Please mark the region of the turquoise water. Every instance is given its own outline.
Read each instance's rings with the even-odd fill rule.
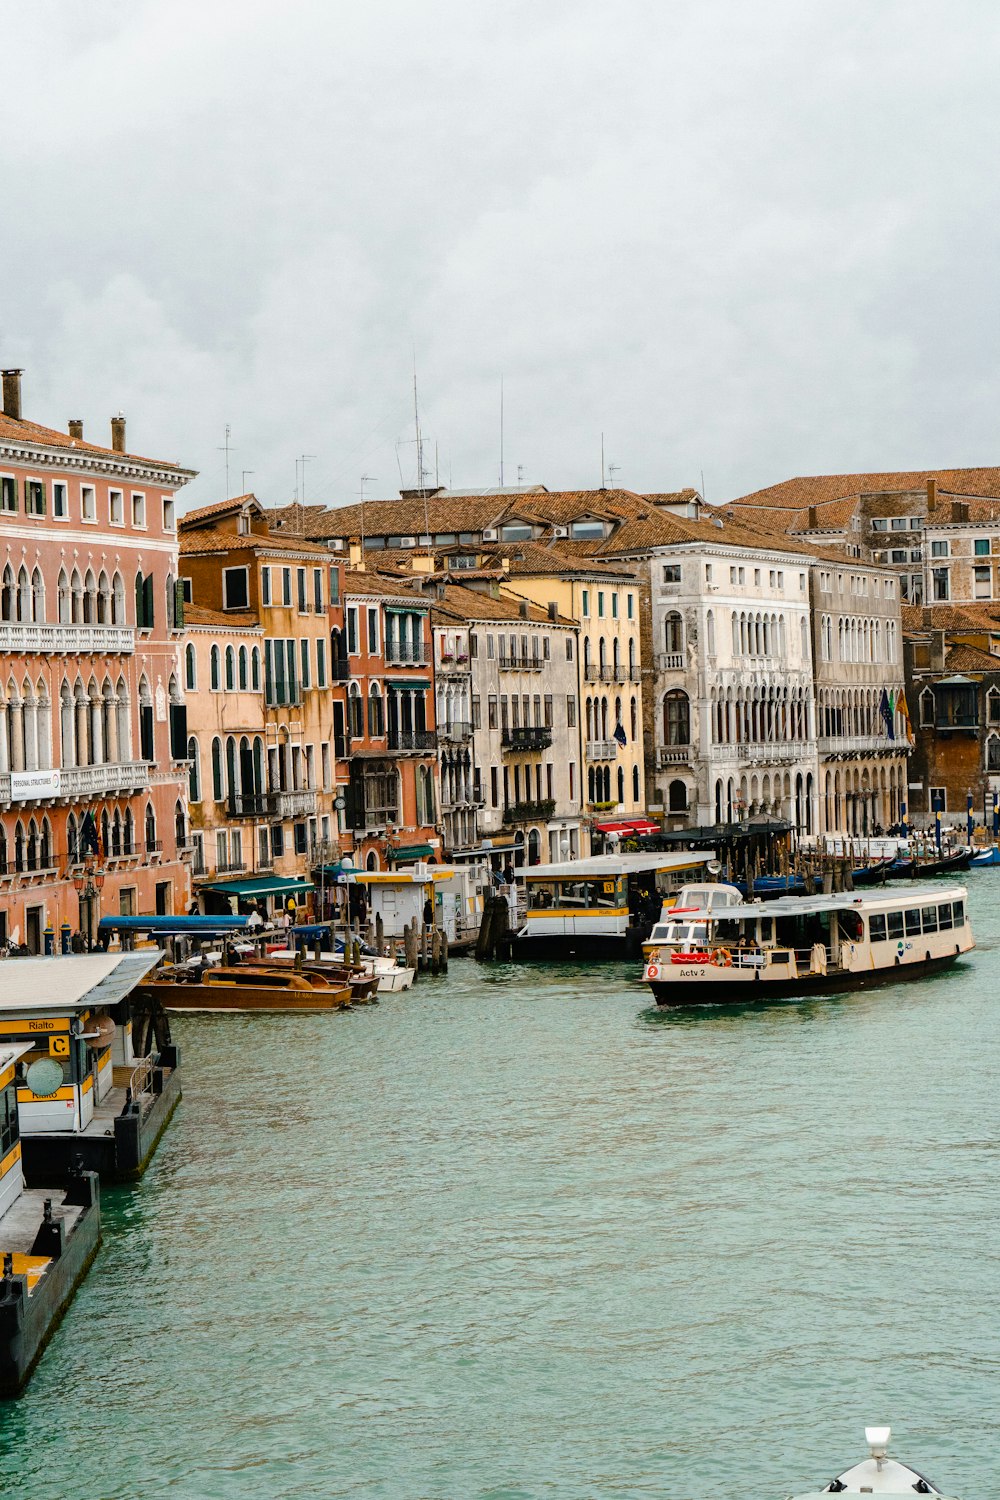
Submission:
[[[807,1488],[863,1455],[864,1422],[892,1421],[895,1450],[963,1500],[996,1494],[1000,1327],[997,1102],[1000,871],[969,876],[978,953],[950,975],[836,1000],[721,1012],[652,1013],[632,967],[481,969],[468,960],[375,1008],[324,1017],[189,1018],[174,1027],[183,1048],[185,1098],[142,1184],[106,1194],[105,1246],[22,1401],[0,1412],[4,1495],[47,1497],[352,1497],[407,1500],[772,1497]]]

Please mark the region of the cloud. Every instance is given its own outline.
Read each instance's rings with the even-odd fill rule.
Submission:
[[[410,4],[388,0],[350,9],[310,0],[285,5],[93,0],[87,7],[21,6],[6,20],[9,69],[0,106],[0,160],[6,185],[0,275],[7,294],[0,335],[2,360],[25,365],[28,412],[55,425],[81,413],[97,436],[120,406],[128,412],[130,444],[200,469],[190,501],[217,499],[224,488],[223,433],[232,424],[233,474],[245,468],[265,501],[289,498],[299,455],[308,452],[307,494],[336,502],[354,497],[363,471],[379,476],[369,493],[390,493],[413,474],[411,387],[415,351],[429,446],[446,481],[494,483],[499,465],[499,382],[504,377],[506,472],[555,487],[598,482],[601,432],[620,483],[654,490],[701,482],[719,499],[798,472],[993,461],[998,381],[989,333],[997,318],[996,71],[1000,32],[994,6],[842,3],[571,3]]]

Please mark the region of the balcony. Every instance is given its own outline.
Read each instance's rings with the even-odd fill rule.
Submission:
[[[629,667],[629,681],[632,683],[640,683],[642,675],[641,668],[637,665]]]
[[[439,676],[467,676],[471,670],[468,654],[443,655],[435,668]]]
[[[315,815],[317,810],[317,795],[315,790],[299,789],[298,790],[280,791],[272,794],[276,804],[276,818],[287,819]]]
[[[241,857],[236,858],[231,858],[224,861],[217,861],[215,868],[215,874],[219,875],[224,874],[236,874],[243,873],[247,868],[246,860]]]
[[[544,658],[522,654],[506,655],[501,653],[499,659],[500,670],[541,671],[544,665]]]
[[[47,654],[104,654],[133,653],[135,648],[135,635],[133,629],[116,625],[57,623],[26,623],[4,622],[0,626],[0,653],[15,652],[39,652]]]
[[[555,801],[551,799],[546,799],[541,801],[530,801],[511,804],[504,809],[503,816],[503,823],[508,824],[524,822],[546,822],[553,816],[555,809]]]
[[[471,722],[465,721],[455,721],[438,727],[438,738],[440,744],[449,744],[464,743],[471,739],[473,732],[473,726]]]
[[[424,752],[436,749],[437,745],[437,733],[433,730],[389,730],[388,737],[388,750],[399,752]]]
[[[163,851],[163,844],[161,840],[147,840],[143,846],[144,852],[147,858],[154,855],[160,855]]]
[[[813,747],[808,743],[784,742],[780,743],[762,742],[746,742],[735,745],[736,758],[741,761],[753,761],[765,764],[795,762],[807,756]]]
[[[226,807],[227,816],[234,818],[266,818],[274,816],[276,812],[276,798],[272,793],[233,793],[227,798]]]
[[[656,655],[656,666],[658,671],[675,671],[684,670],[686,663],[685,654],[681,652],[661,652]]]
[[[385,658],[387,663],[394,665],[408,665],[421,666],[426,665],[427,657],[427,652],[423,643],[400,642],[390,640],[385,643]]]
[[[585,751],[586,759],[590,761],[616,760],[619,746],[617,740],[611,739],[609,740],[595,740],[587,741]]]
[[[691,750],[690,746],[658,746],[655,753],[657,768],[663,768],[672,766],[690,764]]]
[[[611,666],[600,666],[600,681],[603,683],[611,683],[615,681],[615,669]]]
[[[0,804],[80,800],[112,794],[129,794],[148,789],[150,766],[145,762],[103,764],[15,774],[30,774],[41,779],[35,791],[12,798],[12,778],[10,774],[0,775]]]
[[[909,740],[903,737],[891,741],[884,733],[880,735],[842,735],[820,736],[816,742],[820,754],[841,757],[857,754],[875,754],[891,752],[909,753],[911,746]]]
[[[503,747],[514,751],[535,752],[543,750],[552,745],[552,728],[543,726],[511,728],[503,728],[501,738]]]
[[[398,809],[394,806],[386,808],[367,808],[364,814],[363,824],[365,831],[372,832],[382,831],[389,825],[395,825],[398,821]]]
[[[592,663],[586,663],[584,670],[584,677],[586,682],[595,682],[600,680],[600,668]]]

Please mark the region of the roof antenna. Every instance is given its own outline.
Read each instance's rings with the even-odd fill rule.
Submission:
[[[606,487],[605,478],[605,463],[604,434],[602,430],[601,435],[601,488],[603,491]]]
[[[614,488],[614,473],[620,471],[621,466],[613,463],[608,463],[608,472],[609,482],[612,489]]]
[[[363,474],[360,479],[360,528],[362,552],[364,549],[365,535],[364,516],[365,492],[365,486],[366,482],[373,482],[377,477]]]
[[[315,455],[302,454],[299,458],[297,462],[302,464],[301,497],[301,503],[305,506],[305,467],[307,462],[314,459]]]
[[[417,462],[417,485],[418,493],[422,493],[424,501],[425,521],[425,534],[430,535],[428,498],[424,484],[423,443],[419,414],[417,375],[415,352],[414,346],[413,357],[413,372],[415,427]]]
[[[225,443],[216,450],[225,452],[226,495],[226,501],[230,498],[229,460],[231,449],[230,445],[231,427],[229,423],[225,423]]]
[[[241,489],[244,494],[247,493],[245,485],[246,478],[247,476],[255,473],[255,471],[245,469],[241,471]]]
[[[524,467],[522,464],[518,464],[517,469],[517,483],[519,487],[523,484]]]
[[[701,472],[701,497],[703,502],[707,503],[707,498],[705,489],[704,471],[702,467]]]
[[[500,380],[500,451],[499,474],[499,486],[502,491],[504,484],[504,383],[503,374],[501,371]]]

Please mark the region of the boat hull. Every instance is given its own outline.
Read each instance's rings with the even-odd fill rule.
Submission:
[[[824,975],[806,975],[793,979],[762,982],[757,972],[747,979],[677,980],[668,984],[648,981],[658,1008],[669,1009],[696,1006],[747,1004],[759,1004],[788,999],[807,1000],[815,995],[828,995],[873,988],[901,981],[926,977],[947,969],[964,955],[958,951],[935,958],[884,968],[853,972],[838,971]]]
[[[350,989],[273,991],[244,988],[231,991],[221,986],[197,984],[158,984],[149,987],[166,1011],[215,1013],[238,1012],[322,1012],[346,1008],[350,1001]]]

